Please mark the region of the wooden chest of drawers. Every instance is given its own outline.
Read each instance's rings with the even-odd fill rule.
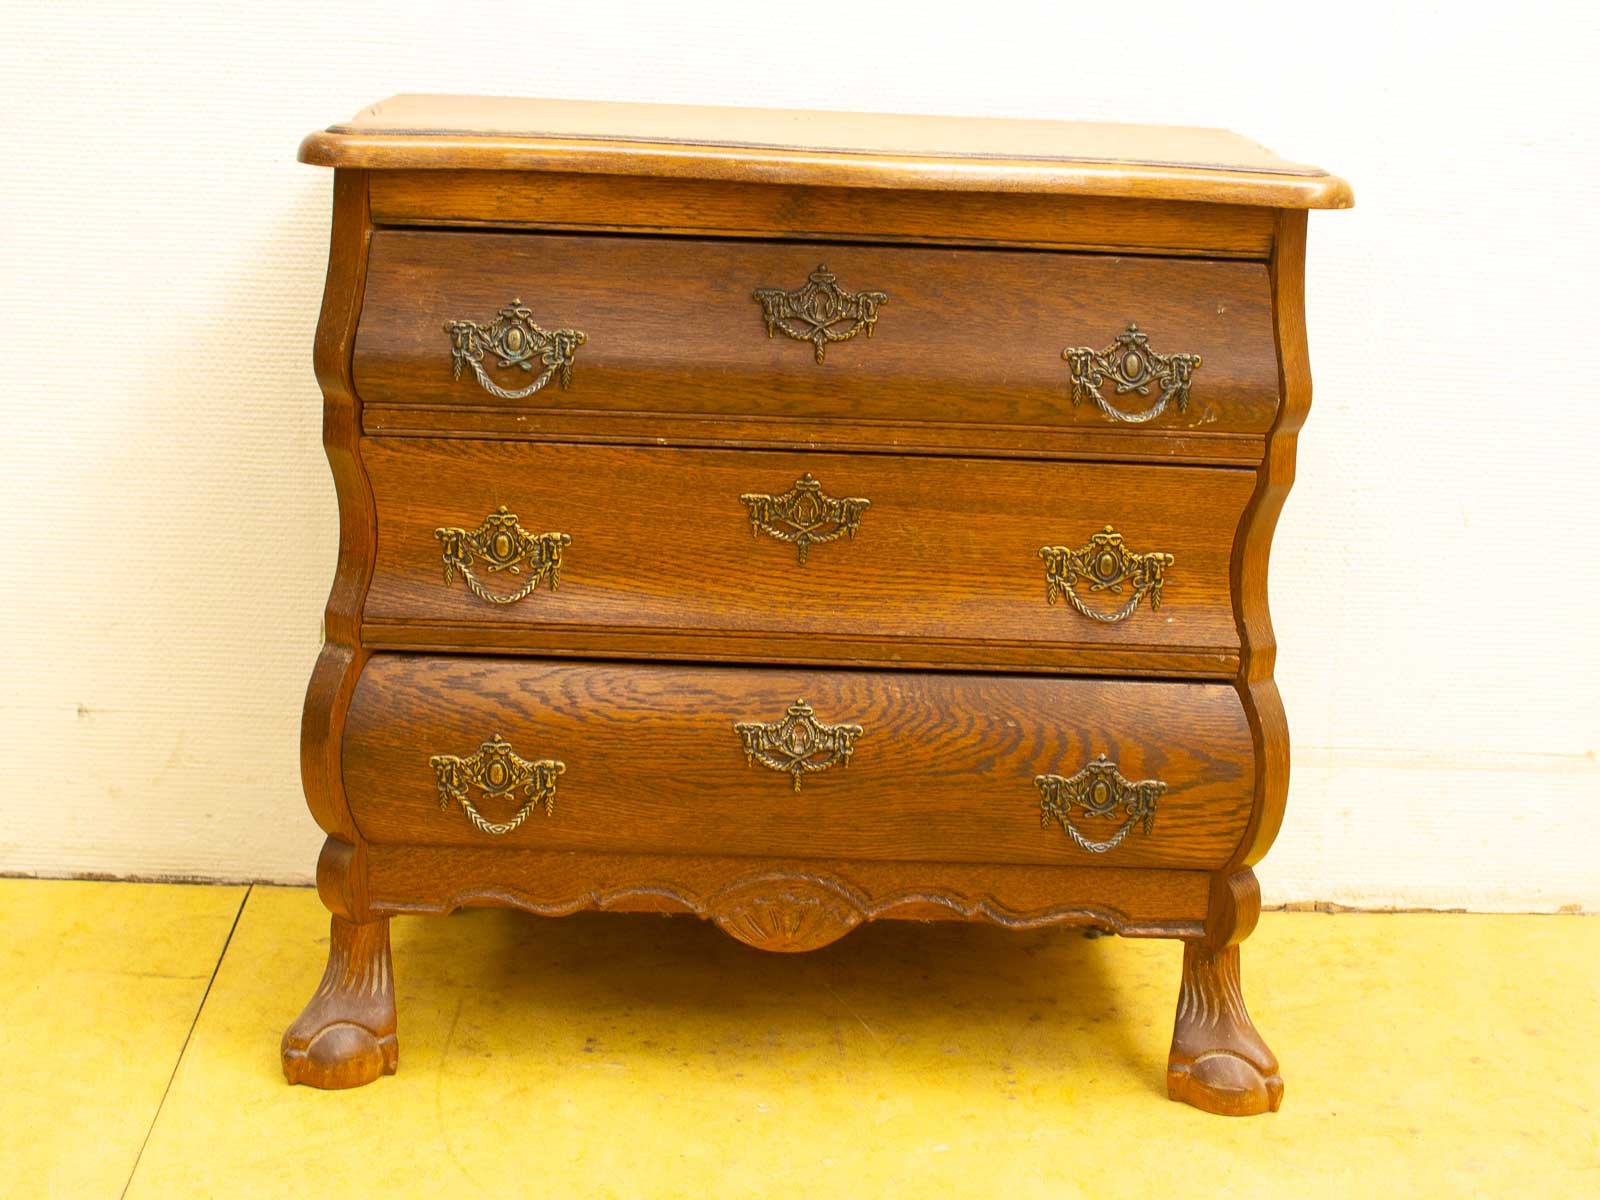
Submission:
[[[317,884],[334,917],[326,977],[281,1046],[288,1079],[330,1088],[365,1084],[398,1065],[387,918],[492,903],[556,916],[588,908],[692,912],[764,950],[813,950],[874,917],[1080,924],[1185,942],[1168,1094],[1219,1114],[1275,1110],[1283,1091],[1275,1060],[1250,1023],[1239,989],[1239,950],[1260,909],[1253,871],[1281,821],[1289,762],[1265,592],[1268,546],[1310,397],[1301,299],[1306,209],[1349,205],[1347,185],[1219,131],[399,96],[304,141],[301,159],[336,168],[331,260],[314,355],[341,518],[341,553],[303,723],[302,768],[310,809],[327,834]]]

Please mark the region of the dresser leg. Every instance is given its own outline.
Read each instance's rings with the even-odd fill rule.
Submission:
[[[358,1087],[397,1070],[398,1055],[395,1006],[387,917],[359,924],[333,914],[327,966],[320,985],[296,1021],[285,1032],[281,1046],[283,1070],[288,1081],[328,1089]]]
[[[1167,1075],[1169,1097],[1217,1115],[1243,1116],[1278,1110],[1284,1088],[1275,1057],[1255,1029],[1245,1006],[1240,986],[1239,947],[1236,943],[1216,951],[1201,941],[1185,943],[1181,989]]]
[[[1253,872],[1247,869],[1213,877],[1204,938],[1185,943],[1181,986],[1168,1069],[1168,1097],[1215,1114],[1233,1116],[1252,1115],[1279,1109],[1283,1091],[1277,1060],[1253,1026],[1241,992],[1239,945],[1254,929],[1260,910],[1259,888]]]

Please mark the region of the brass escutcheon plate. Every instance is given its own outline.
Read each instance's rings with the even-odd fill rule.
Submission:
[[[529,761],[519,757],[499,734],[493,734],[471,756],[434,755],[428,762],[435,774],[440,807],[447,810],[456,802],[462,807],[473,826],[488,835],[501,836],[516,830],[538,806],[543,805],[547,816],[553,817],[557,778],[566,771],[565,763],[554,760]],[[524,800],[510,821],[496,823],[484,817],[470,795],[473,788],[479,789],[486,800],[509,800],[520,789]]]
[[[531,310],[518,298],[500,310],[489,324],[484,325],[468,320],[451,320],[443,326],[452,339],[453,378],[459,379],[465,366],[470,366],[479,385],[490,394],[503,399],[523,399],[541,390],[553,377],[558,379],[563,390],[571,386],[574,357],[587,338],[582,331],[569,328],[546,330],[534,322]],[[495,383],[484,366],[484,358],[492,356],[499,369],[516,369],[534,378],[522,389],[508,390]]]
[[[761,304],[768,337],[780,331],[792,339],[809,342],[813,345],[816,365],[824,365],[826,348],[830,344],[848,341],[864,332],[871,338],[878,316],[878,308],[889,301],[888,295],[881,291],[850,292],[839,287],[837,279],[825,265],[819,265],[801,288],[791,291],[775,288],[757,288],[752,295]]]
[[[1090,398],[1104,414],[1114,420],[1129,423],[1145,423],[1161,415],[1172,401],[1180,412],[1186,411],[1193,374],[1202,364],[1201,356],[1193,354],[1158,354],[1150,347],[1148,336],[1132,323],[1100,352],[1087,347],[1069,347],[1061,352],[1068,364],[1074,406]],[[1162,389],[1154,405],[1139,412],[1116,407],[1100,391],[1107,379],[1114,384],[1114,395],[1121,396],[1131,393],[1146,397],[1153,386]]]
[[[1120,622],[1131,616],[1143,598],[1148,595],[1152,611],[1160,608],[1166,571],[1175,561],[1173,555],[1161,552],[1133,553],[1127,549],[1122,535],[1108,525],[1077,549],[1057,546],[1040,547],[1038,554],[1045,562],[1047,602],[1054,605],[1063,595],[1077,612],[1093,620],[1106,623]],[[1076,590],[1080,579],[1088,582],[1090,592],[1131,593],[1119,608],[1107,611],[1087,605]]]
[[[1158,798],[1167,791],[1167,784],[1158,780],[1131,781],[1122,776],[1116,764],[1103,755],[1099,756],[1070,777],[1041,773],[1034,781],[1040,795],[1041,827],[1047,828],[1053,821],[1057,822],[1080,849],[1093,854],[1106,853],[1116,848],[1137,825],[1147,836],[1153,828]],[[1073,807],[1079,808],[1082,817],[1103,818],[1126,814],[1122,824],[1110,838],[1096,841],[1088,838],[1073,821]]]
[[[441,526],[433,532],[441,544],[445,586],[450,587],[458,570],[472,594],[488,602],[503,605],[517,602],[531,594],[541,582],[547,580],[552,591],[559,587],[563,550],[573,541],[568,534],[556,532],[535,535],[521,526],[517,515],[502,505],[474,529]],[[520,588],[510,593],[495,593],[486,588],[471,570],[475,559],[482,559],[487,572],[516,576],[527,572],[527,578]]]
[[[816,721],[814,712],[804,699],[799,699],[777,722],[737,722],[733,728],[741,737],[748,765],[759,764],[791,776],[794,792],[799,793],[803,774],[823,771],[835,764],[847,766],[854,749],[855,740],[864,734],[862,726],[849,724],[829,725]]]
[[[843,537],[853,538],[871,501],[860,497],[834,498],[823,491],[821,484],[808,473],[796,481],[787,492],[780,494],[744,494],[739,498],[747,506],[753,534],[765,533],[775,539],[795,544],[799,565],[806,564],[811,545],[828,543]]]

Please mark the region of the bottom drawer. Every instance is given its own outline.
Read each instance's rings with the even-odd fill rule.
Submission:
[[[1232,686],[1011,676],[660,665],[552,663],[517,659],[380,655],[370,660],[353,694],[343,747],[344,784],[357,825],[370,842],[710,855],[745,855],[1019,864],[1220,867],[1234,851],[1250,820],[1254,782],[1252,741],[1244,707]]]

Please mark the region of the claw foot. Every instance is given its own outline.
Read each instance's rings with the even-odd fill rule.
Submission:
[[[387,918],[359,925],[336,915],[331,918],[330,946],[327,966],[320,985],[296,1021],[284,1033],[281,1048],[283,1070],[288,1081],[326,1089],[354,1088],[396,1071],[399,1059]]]
[[[1194,942],[1185,945],[1182,983],[1167,1078],[1169,1097],[1217,1115],[1244,1116],[1279,1110],[1283,1092],[1277,1060],[1256,1031],[1245,1008],[1239,981],[1239,947],[1233,944],[1217,952]]]

